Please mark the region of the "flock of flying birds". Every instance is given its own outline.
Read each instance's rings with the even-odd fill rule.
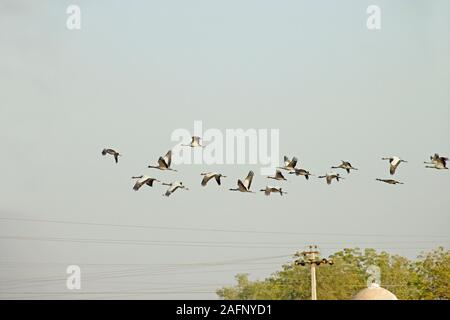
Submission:
[[[298,161],[296,157],[290,159],[284,155],[284,165],[277,168],[275,174],[266,178],[280,181],[287,181],[281,170],[287,171],[290,174],[294,174],[297,176],[304,176],[308,181],[310,176],[314,176],[310,171],[296,167]],[[131,177],[136,180],[132,190],[138,191],[142,186],[146,185],[152,187],[155,181],[169,187],[163,195],[168,197],[178,189],[189,190],[181,181],[166,183],[146,175]],[[172,150],[169,150],[164,157],[160,156],[156,165],[150,165],[147,167],[164,171],[178,171],[171,167]],[[250,171],[244,180],[237,179],[237,188],[231,188],[230,191],[237,191],[247,193],[255,193],[250,189],[254,175],[254,171]],[[425,168],[429,168],[441,170],[448,169],[447,164],[448,158],[439,156],[439,154],[434,154],[426,164]],[[202,178],[201,185],[206,186],[210,180],[214,178],[218,185],[221,185],[221,179],[227,176],[216,172],[201,173]],[[395,175],[397,169],[401,163],[406,163],[407,161],[395,156],[393,157],[386,157],[381,159],[389,161],[390,167],[390,175]],[[265,189],[259,190],[268,196],[272,193],[287,194],[281,187],[267,185]],[[321,179],[325,179],[329,186],[332,182],[334,178],[337,181],[344,179],[339,173],[328,173],[325,175],[317,177]],[[341,169],[347,171],[348,175],[353,170],[359,170],[347,161],[343,161],[340,165],[330,167],[333,169]],[[102,156],[112,155],[117,163],[121,154],[113,149],[109,148],[102,151]],[[200,143],[200,137],[193,136],[190,144],[183,144],[181,145],[193,148],[198,147],[203,147]],[[382,179],[378,178],[375,180],[393,185],[402,184],[402,182],[392,179]]]

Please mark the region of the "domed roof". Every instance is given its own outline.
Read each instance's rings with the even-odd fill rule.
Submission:
[[[398,300],[396,296],[392,293],[386,289],[382,288],[377,284],[373,283],[372,285],[367,288],[364,289],[357,293],[353,298],[353,300]]]

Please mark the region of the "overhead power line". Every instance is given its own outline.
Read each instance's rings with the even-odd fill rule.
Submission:
[[[112,239],[90,238],[73,238],[51,237],[24,236],[18,235],[11,235],[9,236],[0,236],[0,239],[7,240],[23,240],[34,241],[57,242],[78,243],[83,244],[118,245],[170,246],[175,247],[197,247],[220,248],[260,249],[292,249],[299,246],[293,244],[289,246],[285,245],[277,245],[269,246],[265,244],[255,243],[252,245],[248,245],[244,242],[241,246],[242,242],[221,242],[199,241],[191,241],[149,240],[127,239]],[[430,249],[427,247],[397,247],[386,246],[382,247],[371,247],[375,249],[383,250],[388,249],[399,249],[422,250]],[[336,246],[340,244],[337,241],[333,247],[324,246],[325,249],[342,249],[346,246]]]
[[[383,237],[406,238],[450,238],[450,234],[446,236],[442,235],[421,235],[415,234],[411,235],[393,234],[377,234],[363,233],[359,234],[355,233],[316,233],[312,232],[304,233],[285,231],[268,231],[258,230],[240,229],[242,230],[234,229],[208,228],[188,227],[174,227],[164,226],[144,225],[122,224],[103,223],[59,220],[38,219],[9,217],[0,217],[0,220],[7,221],[20,221],[24,222],[49,223],[75,225],[83,225],[107,227],[126,228],[154,229],[161,230],[193,231],[210,232],[238,233],[261,234],[293,235],[302,236],[343,236],[366,237]]]

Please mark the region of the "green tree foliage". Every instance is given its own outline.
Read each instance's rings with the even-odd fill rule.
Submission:
[[[418,299],[437,300],[450,300],[450,271],[449,267],[450,261],[450,252],[441,247],[436,250],[428,253],[419,257],[419,261],[414,263],[414,269],[416,273],[414,284],[418,289]]]
[[[342,300],[351,299],[357,292],[366,287],[369,275],[367,271],[371,265],[379,268],[382,286],[394,293],[400,299],[449,299],[450,290],[449,283],[450,276],[449,265],[450,251],[439,248],[424,255],[413,261],[398,255],[391,255],[386,252],[377,253],[375,249],[367,249],[363,250],[357,248],[353,249],[345,249],[330,256],[335,265],[322,265],[316,269],[317,279],[317,289],[318,299],[327,300]],[[259,299],[278,300],[310,299],[311,295],[310,272],[308,267],[297,266],[293,262],[282,266],[282,270],[276,272],[264,280],[250,281],[247,274],[236,274],[237,285],[230,287],[224,287],[217,290],[218,297],[229,300],[242,300]]]

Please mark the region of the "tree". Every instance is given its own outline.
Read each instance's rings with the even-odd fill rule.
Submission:
[[[414,284],[418,289],[418,299],[437,300],[446,300],[450,299],[450,271],[449,267],[450,261],[450,252],[442,247],[439,247],[438,249],[420,256],[418,261],[414,263],[413,267],[416,274]]]
[[[334,266],[323,265],[315,269],[318,281],[317,286],[318,299],[327,300],[343,300],[350,299],[359,291],[367,286],[368,273],[369,267],[376,266],[380,272],[381,285],[392,292],[400,299],[449,299],[449,252],[441,248],[431,252],[415,261],[411,261],[404,257],[397,255],[391,255],[386,252],[377,253],[375,249],[369,249],[349,248],[335,253],[329,257],[334,261]],[[264,280],[250,281],[247,273],[236,275],[237,285],[230,287],[225,287],[217,290],[218,296],[224,299],[244,300],[255,299],[282,300],[305,299],[310,299],[311,294],[310,281],[310,272],[308,267],[297,266],[293,262],[282,266],[282,270],[276,272]]]

